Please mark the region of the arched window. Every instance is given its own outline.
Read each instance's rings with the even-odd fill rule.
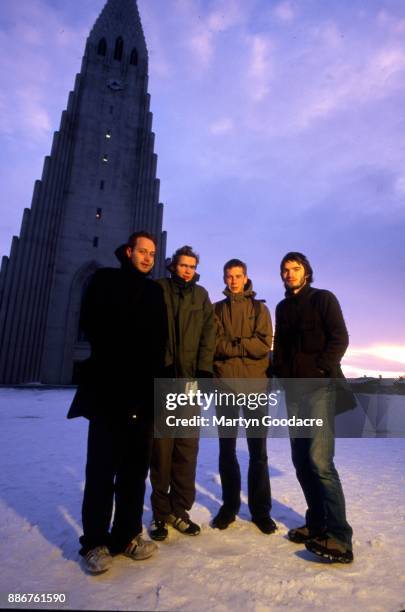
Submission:
[[[136,66],[138,63],[138,55],[137,50],[138,49],[134,48],[133,49],[130,56],[130,64]]]
[[[107,44],[105,38],[101,38],[98,44],[98,46],[97,51],[98,55],[105,56],[107,51]]]
[[[121,61],[123,53],[124,42],[123,41],[122,37],[118,37],[116,40],[114,54],[114,59],[120,61]]]

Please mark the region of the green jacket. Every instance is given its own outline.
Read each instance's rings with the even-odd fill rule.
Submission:
[[[252,281],[248,280],[243,293],[233,294],[227,288],[223,291],[227,298],[215,304],[217,334],[214,368],[215,376],[219,378],[266,378],[270,363],[269,358],[272,342],[272,324],[269,311],[263,302],[254,300],[256,294],[252,289]]]
[[[181,286],[171,278],[163,278],[158,281],[162,288],[167,309],[169,330],[165,362],[166,368],[175,376],[182,378],[194,378],[198,372],[213,372],[213,360],[215,348],[215,325],[213,308],[206,289],[196,284],[200,276],[196,275],[192,281]]]

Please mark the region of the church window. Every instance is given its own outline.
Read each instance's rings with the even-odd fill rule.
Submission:
[[[93,238],[93,247],[97,248],[99,243],[99,236],[98,238],[97,236]]]
[[[96,213],[96,219],[101,219],[102,215],[102,208],[97,208]]]
[[[130,64],[136,66],[138,63],[138,55],[137,50],[138,49],[134,48],[133,49],[130,56]]]
[[[98,44],[98,46],[97,51],[98,55],[105,56],[107,51],[107,44],[105,38],[101,38]]]
[[[108,155],[106,154],[105,153],[102,157],[102,161],[106,163],[108,162]]]
[[[123,51],[123,47],[124,45],[122,37],[118,37],[116,40],[114,54],[114,59],[120,61],[122,60]]]
[[[100,190],[104,190],[105,183],[104,180],[100,180]]]

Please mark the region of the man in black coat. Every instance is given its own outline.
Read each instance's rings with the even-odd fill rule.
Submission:
[[[339,365],[348,345],[348,334],[340,306],[334,294],[328,291],[312,288],[313,272],[308,260],[301,252],[290,252],[281,260],[280,273],[286,289],[285,299],[279,303],[276,309],[276,328],[274,348],[274,373],[280,379],[296,379],[286,383],[286,397],[289,416],[322,418],[323,427],[314,427],[309,433],[310,437],[295,437],[291,433],[292,460],[308,506],[305,525],[289,531],[288,536],[291,541],[304,544],[309,551],[333,561],[347,563],[353,561],[352,544],[352,529],[346,519],[344,493],[333,461],[334,453],[334,423],[336,396],[336,388],[331,379],[344,377]]]
[[[147,277],[154,264],[156,249],[156,240],[150,233],[142,231],[130,236],[128,243],[116,251],[121,263],[121,268],[101,268],[93,275],[83,300],[81,316],[81,326],[91,344],[91,357],[85,364],[81,382],[67,417],[83,416],[89,419],[88,447],[84,496],[82,509],[83,531],[80,554],[84,557],[87,569],[94,574],[111,568],[112,555],[121,553],[135,560],[145,559],[155,552],[156,544],[142,539],[142,517],[146,478],[149,466],[153,437],[153,379],[161,374],[164,364],[164,355],[167,333],[167,319],[162,290],[159,285]],[[115,510],[111,532],[110,527],[114,500]]]

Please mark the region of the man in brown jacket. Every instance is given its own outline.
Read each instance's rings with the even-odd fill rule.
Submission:
[[[255,299],[255,293],[252,289],[252,284],[247,275],[247,265],[238,259],[232,259],[224,265],[225,299],[215,304],[217,327],[217,339],[214,363],[214,375],[219,378],[266,379],[269,365],[269,354],[272,342],[272,325],[269,311],[263,302]],[[259,438],[247,437],[249,456],[248,483],[248,503],[253,522],[264,534],[271,534],[278,528],[270,516],[271,506],[271,493],[267,458],[266,437]],[[219,437],[219,470],[221,479],[223,504],[212,522],[213,527],[225,530],[234,519],[240,508],[241,476],[236,453],[236,430],[233,436]]]

